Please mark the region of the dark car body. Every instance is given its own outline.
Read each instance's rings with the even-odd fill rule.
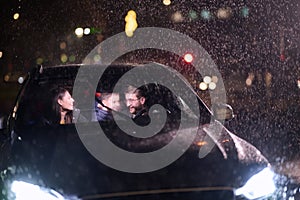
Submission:
[[[164,87],[154,83],[149,85],[150,96],[152,100],[151,105],[160,104],[166,109],[166,123],[158,133],[150,137],[144,138],[138,138],[130,135],[118,126],[132,119],[122,112],[116,112],[115,121],[107,122],[90,121],[95,90],[89,84],[93,70],[101,68],[101,66],[68,65],[43,68],[38,68],[29,74],[19,95],[14,108],[8,120],[6,134],[9,138],[3,145],[1,169],[5,170],[4,185],[9,185],[14,180],[22,181],[53,189],[63,194],[84,199],[183,199],[234,199],[234,190],[244,185],[251,176],[269,166],[268,161],[255,147],[227,130],[219,121],[215,120],[213,115],[201,99],[197,96],[199,106],[200,118],[195,126],[193,116],[185,112],[191,108],[179,109],[185,107],[177,97]],[[101,127],[106,136],[112,143],[125,151],[140,154],[157,151],[170,143],[176,136],[178,129],[189,131],[191,128],[196,130],[195,137],[187,150],[180,155],[175,161],[161,168],[136,173],[112,168],[106,163],[100,162],[85,142],[92,143],[99,140],[99,150],[112,154],[111,162],[115,161],[113,150],[103,148],[98,132],[90,127]],[[53,85],[65,87],[72,91],[79,68],[88,66],[91,70],[80,81],[82,88],[73,92],[73,96],[76,100],[80,113],[87,121],[64,125],[47,123],[48,101],[48,91]],[[123,73],[141,66],[127,65],[112,65],[104,73],[97,87],[113,87]],[[177,151],[181,151],[181,143],[185,143],[190,135],[181,134],[178,138],[178,147],[174,146],[168,150],[170,154]],[[135,165],[146,168],[154,163],[154,160],[149,159],[141,161],[136,160]],[[134,167],[126,157],[117,163],[125,166]],[[208,151],[207,155],[201,157],[201,149],[209,148],[211,143],[215,144]],[[152,117],[160,119],[161,112],[153,112]],[[180,127],[181,120],[186,120],[185,126]],[[220,130],[218,136],[214,135],[214,129]],[[167,156],[158,159],[167,160]],[[135,132],[134,128],[130,131]]]

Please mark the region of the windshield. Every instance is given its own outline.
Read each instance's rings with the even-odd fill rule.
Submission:
[[[70,65],[72,66],[60,66],[42,69],[42,73],[31,74],[33,77],[26,85],[22,94],[19,98],[17,113],[18,117],[17,124],[22,127],[31,125],[38,126],[51,124],[50,118],[53,111],[51,92],[52,88],[65,88],[72,95],[76,76],[80,67],[90,68],[88,73],[79,78],[79,85],[75,92],[74,101],[75,108],[84,116],[86,120],[78,122],[86,122],[97,121],[93,118],[95,111],[95,104],[99,104],[112,111],[117,115],[130,117],[126,103],[125,92],[124,88],[119,91],[113,91],[121,77],[135,67],[143,68],[142,66],[126,65],[113,65],[105,69],[105,70],[98,82],[97,87],[93,87],[91,82],[97,69],[104,67],[100,65],[86,66]],[[154,82],[149,84],[145,85],[145,95],[147,98],[146,106],[149,108],[157,104],[163,106],[167,113],[175,119],[183,111],[185,120],[192,119],[200,120],[197,116],[179,94],[172,93],[172,91],[160,84]],[[199,98],[197,100],[201,114],[201,123],[209,123],[211,117],[211,113]],[[118,95],[118,107],[106,100],[104,96],[112,94]],[[162,111],[155,109],[150,111],[157,114]],[[116,119],[122,119],[117,117]]]

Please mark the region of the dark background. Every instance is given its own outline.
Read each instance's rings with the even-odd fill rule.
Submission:
[[[45,66],[74,63],[81,63],[87,54],[98,44],[107,38],[123,31],[125,24],[124,19],[129,9],[136,10],[139,27],[146,27],[151,26],[168,28],[182,32],[196,40],[205,48],[217,65],[223,77],[227,93],[228,101],[235,111],[236,118],[227,123],[230,130],[254,144],[275,164],[279,160],[298,160],[300,141],[300,108],[300,89],[297,85],[297,80],[300,80],[300,6],[297,0],[283,1],[279,0],[261,1],[230,0],[224,1],[198,1],[194,0],[172,1],[170,6],[163,5],[161,1],[152,0],[134,1],[119,1],[101,0],[82,1],[66,0],[62,1],[12,0],[0,2],[0,51],[4,53],[0,59],[0,114],[7,115],[11,111],[16,95],[21,86],[16,81],[18,76],[26,73],[39,63]],[[75,27],[93,27],[96,31],[92,34],[77,38],[74,33]],[[232,15],[227,19],[217,19],[216,14],[220,7],[230,7]],[[202,20],[200,14],[203,9],[210,10],[214,18],[207,20]],[[185,18],[182,22],[172,22],[172,15],[179,10]],[[59,59],[62,53],[74,56],[75,60],[63,62]],[[255,77],[251,86],[247,86],[245,82],[249,74],[253,73]],[[249,13],[246,17],[241,15],[241,10],[245,7],[249,9]],[[14,79],[6,83],[3,77],[8,74]],[[189,16],[192,11],[198,14],[198,18],[193,19]],[[14,21],[13,16],[16,12],[20,13],[20,18]],[[62,41],[68,45],[64,50],[59,47]],[[267,74],[272,74],[271,83],[267,83]]]

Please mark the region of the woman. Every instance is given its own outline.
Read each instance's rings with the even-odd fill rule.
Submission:
[[[53,89],[51,92],[53,96],[52,101],[52,110],[54,111],[53,114],[53,123],[65,124],[69,124],[73,122],[73,121],[74,99],[72,97],[70,93],[65,88],[60,87]]]

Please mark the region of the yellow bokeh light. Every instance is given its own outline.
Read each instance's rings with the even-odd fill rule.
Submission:
[[[246,84],[247,86],[251,86],[252,84],[252,80],[249,78],[246,79]]]
[[[231,16],[231,12],[232,12],[230,8],[220,8],[217,12],[217,17],[220,19],[226,19],[230,17]]]
[[[2,58],[3,54],[2,50],[1,52],[0,50],[0,58]]]
[[[136,16],[137,16],[135,12],[136,11],[130,10],[127,14],[125,18],[125,23],[126,21],[125,28],[125,32],[128,37],[132,37],[133,36],[133,32],[137,29],[138,25],[137,21],[136,20]]]
[[[272,74],[269,72],[268,71],[265,75],[265,80],[267,88],[268,87],[270,87],[272,80]]]
[[[129,10],[126,17],[128,17],[130,17],[128,18],[132,17],[136,19],[136,12],[133,10]],[[125,22],[126,20],[126,19],[125,17]]]
[[[19,19],[20,16],[19,13],[15,13],[13,16],[14,21],[15,20]]]
[[[98,55],[95,55],[93,59],[95,61],[93,62],[97,62],[96,63],[101,61],[101,56],[97,54]]]
[[[132,37],[133,35],[133,31],[125,31],[125,32],[128,37]]]
[[[60,60],[62,60],[60,61],[64,63],[67,62],[68,58],[66,54],[61,54]]]
[[[4,81],[7,82],[9,81],[10,77],[8,74],[4,76]]]
[[[251,86],[253,81],[255,77],[254,73],[250,72],[248,75],[248,78],[246,80],[246,84],[247,86]]]
[[[207,142],[205,141],[201,141],[197,142],[198,147],[199,146],[203,146],[207,144]]]
[[[199,88],[202,90],[206,90],[208,87],[208,85],[206,83],[202,82],[199,84]]]
[[[163,0],[163,4],[167,6],[171,4],[171,0]]]
[[[78,38],[79,36],[79,38],[83,36],[84,31],[83,28],[78,27],[78,28],[75,29],[75,33]]]
[[[137,20],[134,20],[127,22],[125,26],[125,30],[132,30],[132,32],[135,31],[138,25],[136,21]]]
[[[179,22],[183,22],[184,21],[184,17],[182,16],[181,12],[177,11],[171,15],[173,16],[171,17],[173,21],[179,23]]]
[[[39,58],[41,57],[37,58],[36,63],[37,65],[41,65],[43,62],[43,58]]]
[[[225,139],[221,142],[223,143],[230,142],[230,140],[229,139]]]

